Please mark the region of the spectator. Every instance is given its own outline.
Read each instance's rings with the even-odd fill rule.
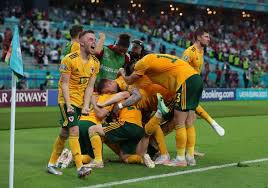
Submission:
[[[250,79],[250,71],[246,70],[248,71],[245,70],[243,74],[244,86],[246,88],[248,88]]]
[[[4,33],[3,49],[2,55],[1,59],[3,63],[5,60],[5,58],[10,46],[12,38],[12,32],[10,28],[6,28],[5,32]]]
[[[51,49],[49,56],[50,54],[50,58],[53,64],[58,64],[59,62],[59,54],[57,49],[53,49],[52,51]]]
[[[221,80],[222,72],[219,68],[219,64],[217,64],[216,67],[215,71],[216,77],[216,82],[215,83],[217,87],[221,87]]]

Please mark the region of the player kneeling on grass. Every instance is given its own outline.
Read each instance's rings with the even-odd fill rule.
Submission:
[[[141,112],[134,106],[126,107],[121,109],[119,113],[118,123],[109,123],[108,126],[100,127],[101,126],[90,127],[90,134],[95,134],[97,133],[104,136],[110,142],[115,143],[119,143],[120,147],[119,157],[126,163],[137,163],[144,164],[150,168],[154,168],[155,166],[154,162],[151,160],[150,156],[146,153],[149,141],[149,138],[155,131],[160,125],[161,117],[162,119],[162,114],[168,113],[168,110],[163,101],[163,100],[159,94],[158,99],[158,109],[156,113],[149,121],[145,126],[143,131],[141,124]],[[123,121],[125,123],[119,123]],[[145,129],[145,134],[143,133]]]
[[[91,102],[93,108],[91,108],[89,115],[82,115],[79,122],[80,137],[79,139],[81,150],[82,155],[82,159],[84,164],[89,163],[89,164],[85,166],[99,168],[105,167],[102,158],[102,141],[99,135],[90,133],[90,127],[97,125],[100,126],[100,125],[111,111],[113,107],[113,104],[129,97],[130,96],[129,92],[125,91],[117,93],[117,88],[113,87],[112,82],[106,79],[102,79],[99,83],[97,89],[99,95],[93,95]],[[106,107],[101,107],[97,106],[97,103],[105,103],[108,99],[110,102],[110,104],[105,106]]]

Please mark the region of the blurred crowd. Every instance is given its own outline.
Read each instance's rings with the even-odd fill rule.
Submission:
[[[69,23],[92,24],[102,23],[107,26],[131,28],[147,33],[148,37],[142,39],[146,44],[146,49],[149,51],[178,55],[175,49],[167,51],[165,45],[160,44],[158,48],[151,38],[153,37],[161,38],[169,43],[173,43],[183,48],[188,48],[192,43],[194,30],[200,26],[204,26],[208,29],[212,39],[210,44],[206,50],[206,55],[211,58],[225,63],[221,68],[218,64],[212,71],[207,63],[203,69],[203,78],[207,87],[237,87],[239,80],[239,76],[235,71],[231,71],[230,66],[231,65],[244,69],[244,83],[247,88],[247,80],[251,80],[256,86],[262,73],[268,71],[268,43],[267,24],[264,24],[258,20],[241,20],[241,18],[231,17],[229,19],[217,14],[212,17],[202,13],[196,13],[187,15],[177,16],[171,13],[153,14],[148,11],[131,11],[118,5],[114,5],[114,7],[96,6],[86,6],[86,4],[80,3],[72,7],[72,9],[65,9],[52,7],[47,11],[42,11],[35,9],[25,12],[19,7],[7,7],[0,11],[0,24],[4,24],[4,18],[13,16],[20,19],[20,33],[22,33],[22,50],[31,57],[34,57],[34,64],[38,65],[41,67],[50,64],[59,64],[62,57],[62,49],[67,40],[71,37],[64,31],[69,29]],[[6,29],[3,36],[0,37],[1,45],[3,51],[2,60],[4,62],[5,53],[8,49],[12,37],[12,33],[10,29]],[[50,21],[60,22],[65,26],[64,30],[56,30],[49,26]],[[216,77],[216,83],[211,83],[208,78],[210,73],[215,73]]]

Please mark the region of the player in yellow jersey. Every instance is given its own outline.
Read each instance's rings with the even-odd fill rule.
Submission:
[[[55,142],[51,156],[48,165],[47,169],[50,174],[61,175],[62,173],[56,169],[55,164],[63,149],[67,138],[69,138],[69,143],[72,153],[77,169],[78,177],[83,177],[89,175],[91,169],[83,166],[80,146],[79,143],[79,131],[78,122],[81,111],[84,114],[88,114],[89,110],[90,99],[94,88],[95,79],[99,69],[99,62],[93,54],[95,53],[96,39],[93,31],[83,31],[79,36],[80,50],[68,55],[62,60],[60,68],[61,76],[59,82],[58,102],[62,117],[60,121],[62,127],[60,133]]]
[[[187,139],[187,126],[192,125],[195,120],[195,114],[194,109],[198,106],[200,97],[202,93],[203,87],[203,83],[201,78],[197,71],[192,68],[188,63],[178,58],[178,57],[166,54],[149,54],[144,57],[135,64],[134,71],[130,76],[122,75],[128,84],[132,84],[139,80],[143,75],[147,75],[153,83],[156,83],[163,86],[168,90],[173,93],[177,93],[177,99],[174,108],[174,113],[173,122],[175,123],[176,135],[176,144],[177,154],[176,159],[172,161],[169,165],[176,166],[187,166],[187,162],[190,165],[195,165],[194,152],[194,147],[195,143],[190,143],[186,141],[192,139]]]
[[[108,81],[105,79],[101,79],[97,87],[98,95],[93,96],[91,102],[92,107],[88,115],[82,115],[79,121],[79,125],[80,135],[79,140],[81,148],[81,151],[83,155],[83,163],[90,163],[86,166],[97,168],[103,168],[104,164],[102,158],[102,142],[100,136],[96,134],[89,135],[89,129],[90,127],[98,124],[102,124],[107,115],[111,112],[114,103],[118,102],[130,96],[129,92],[126,91],[117,93],[116,94],[117,90],[112,88]],[[108,100],[113,101],[108,105],[103,108],[97,106],[97,102],[98,103],[106,104],[104,102]]]
[[[204,63],[204,48],[208,45],[210,41],[210,37],[208,32],[205,28],[201,27],[195,31],[195,40],[194,44],[185,50],[182,56],[182,59],[187,62],[200,74],[202,71],[202,67]],[[218,135],[223,136],[225,132],[224,130],[210,115],[199,105],[196,109],[196,113],[208,122]]]
[[[69,32],[71,37],[71,41],[66,44],[63,50],[63,55],[64,57],[68,54],[73,52],[81,50],[80,49],[79,38],[79,34],[83,31],[83,27],[80,25],[73,25],[70,30]]]
[[[154,117],[151,117],[152,112],[154,112],[157,110],[157,106],[158,102],[156,93],[160,93],[162,95],[164,100],[169,103],[170,101],[174,99],[175,93],[172,93],[162,86],[158,84],[153,83],[146,75],[143,75],[140,79],[135,82],[132,86],[139,88],[139,90],[142,95],[142,99],[137,103],[137,107],[142,111],[143,121],[144,124],[149,121],[149,119]],[[165,141],[164,134],[160,126],[157,126],[155,131],[154,129],[150,142],[151,144],[153,140],[153,142],[155,147],[158,148],[159,152],[160,155],[155,159],[155,164],[163,164],[170,160],[169,155]],[[124,90],[124,84],[126,84],[123,78],[124,77],[120,77],[116,79],[116,81],[121,89]],[[133,71],[134,64],[125,67],[125,73],[123,74],[130,75]],[[158,151],[156,150],[151,147],[149,148],[149,152],[151,156],[154,156],[154,153]],[[164,119],[170,119],[165,116]]]
[[[137,146],[139,138],[133,141],[133,138],[127,139],[128,135],[128,131],[124,132],[125,134],[126,135],[120,134],[120,127],[116,127],[119,128],[119,132],[115,131],[120,135],[117,136],[121,137],[122,141],[120,144],[120,148],[124,151],[120,153],[121,160],[122,159],[126,162],[131,163],[134,161],[129,159],[134,157],[139,160],[139,157],[133,153],[136,153],[136,149],[137,147],[137,152],[139,155],[144,157],[146,159],[144,159],[146,166],[151,167],[155,165],[150,161],[149,155],[145,155],[147,147],[145,144],[146,144],[146,137],[144,142],[139,144],[140,147]],[[119,117],[118,122],[125,122],[140,125],[139,119],[141,119],[140,114],[142,113],[138,113],[136,112],[141,112],[134,106],[131,105],[135,103],[140,99],[140,98],[134,95],[132,95],[134,96],[127,99],[127,100],[115,106],[115,107],[119,107]],[[161,116],[161,114],[163,114],[163,110],[162,111],[162,112],[157,112],[155,116],[153,116],[150,120],[145,126],[145,131],[147,135],[150,135],[154,133],[156,125],[159,127]],[[125,81],[122,79],[117,79],[116,81],[110,80],[110,85],[113,85],[114,88],[119,88],[123,90],[133,90],[136,88],[126,86]],[[160,101],[159,110],[163,109],[163,108],[164,101]],[[108,105],[111,103],[106,101],[105,104],[101,104],[104,105]],[[111,139],[107,141],[117,142]],[[137,105],[139,106],[140,100]],[[125,110],[120,110],[120,109],[124,109]],[[135,155],[130,155],[130,154],[134,154]],[[130,108],[126,107],[130,106]],[[95,132],[91,133],[94,134]],[[144,97],[143,95],[142,98]]]

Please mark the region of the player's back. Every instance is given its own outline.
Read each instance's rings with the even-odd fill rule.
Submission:
[[[119,115],[119,122],[127,122],[135,124],[141,127],[142,127],[142,115],[140,110],[134,105],[131,105],[133,106],[125,107],[124,108],[120,110]]]
[[[80,49],[80,44],[77,42],[73,41],[69,41],[65,46],[63,50],[63,57],[65,57],[67,55],[76,51],[79,51]]]
[[[149,54],[136,63],[135,68],[134,67],[136,74],[145,75],[147,75],[153,83],[156,83],[161,85],[168,89],[168,90],[172,92],[176,92],[176,91],[181,84],[188,78],[192,75],[197,74],[197,72],[186,62],[180,59],[176,56],[174,56],[167,54]]]

